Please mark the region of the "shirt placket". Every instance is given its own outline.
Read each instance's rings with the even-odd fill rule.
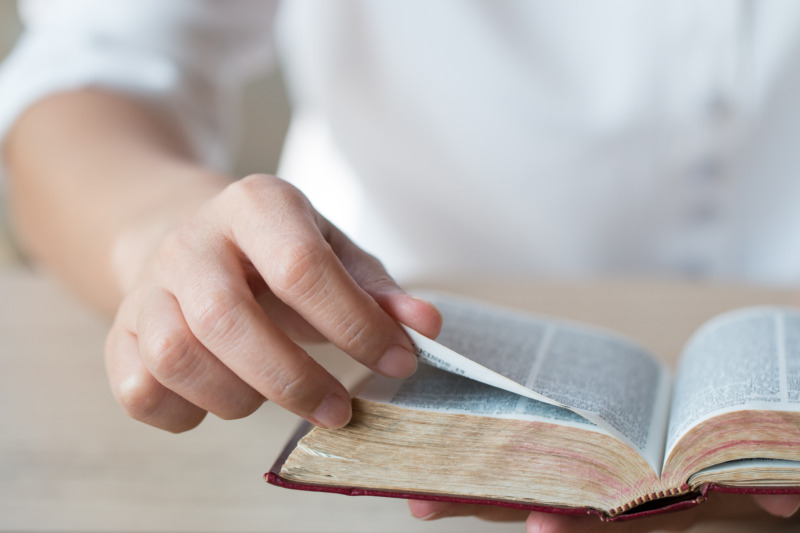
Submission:
[[[738,173],[737,157],[744,129],[744,110],[747,97],[747,74],[749,33],[747,2],[697,2],[683,7],[674,20],[673,31],[678,32],[678,46],[670,69],[673,79],[669,81],[668,116],[673,117],[666,143],[669,178],[673,192],[670,196],[672,236],[666,239],[665,247],[672,269],[690,277],[723,275],[732,268],[730,219],[732,215],[730,194]]]

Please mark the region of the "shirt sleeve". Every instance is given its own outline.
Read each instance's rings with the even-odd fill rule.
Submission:
[[[88,87],[98,87],[124,93],[154,103],[181,127],[199,159],[211,167],[222,169],[229,167],[234,139],[235,100],[244,81],[259,69],[267,68],[273,61],[272,28],[277,6],[277,1],[247,0],[224,1],[205,0],[20,0],[19,11],[25,30],[15,48],[0,68],[0,146],[18,117],[35,102],[53,93]]]

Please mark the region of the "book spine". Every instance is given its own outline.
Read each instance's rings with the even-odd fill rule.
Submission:
[[[679,487],[667,489],[646,494],[613,509],[608,512],[608,516],[612,518],[629,511],[645,503],[671,497],[680,496],[689,493],[691,490],[688,484],[685,484]]]

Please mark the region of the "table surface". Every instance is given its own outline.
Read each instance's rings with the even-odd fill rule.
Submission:
[[[0,531],[351,531],[427,531],[523,531],[521,524],[490,524],[466,517],[427,523],[410,518],[404,501],[288,491],[267,485],[262,478],[297,423],[296,417],[268,404],[245,420],[222,421],[211,415],[196,429],[176,436],[128,419],[115,403],[106,384],[101,352],[108,322],[84,308],[47,277],[15,267],[0,267]],[[693,329],[706,319],[723,310],[751,304],[792,302],[795,295],[789,291],[727,286],[710,286],[658,281],[610,281],[576,284],[545,284],[522,280],[485,283],[451,281],[427,285],[516,307],[605,326],[633,336],[666,360],[673,361]],[[345,382],[354,382],[364,372],[334,350],[319,347],[314,354]],[[701,530],[746,531],[748,526],[726,524]]]

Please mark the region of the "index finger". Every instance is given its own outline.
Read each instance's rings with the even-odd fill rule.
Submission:
[[[398,325],[350,275],[326,238],[332,232],[329,223],[317,213],[300,191],[276,178],[246,179],[234,193],[242,195],[257,215],[253,217],[250,209],[229,214],[229,226],[233,240],[246,254],[274,294],[298,313],[336,346],[373,370],[390,377],[407,377],[415,371],[417,363],[410,340]],[[390,278],[384,270],[374,275]],[[249,213],[246,219],[239,216],[242,212]]]

